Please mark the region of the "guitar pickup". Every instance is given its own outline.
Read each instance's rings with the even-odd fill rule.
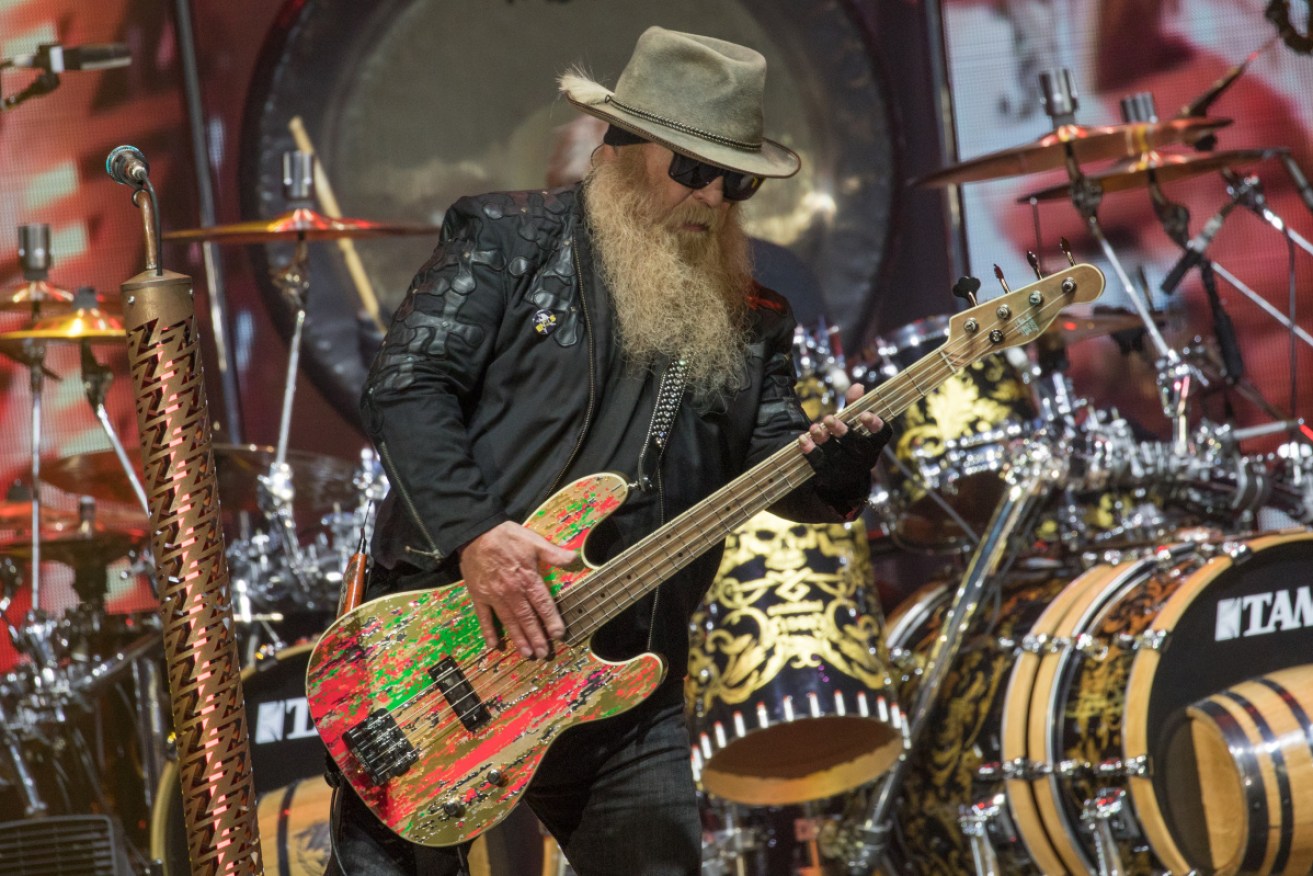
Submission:
[[[389,779],[402,774],[418,760],[418,751],[401,730],[394,717],[383,707],[371,713],[365,720],[345,733],[342,738],[374,784],[381,785]]]
[[[467,731],[474,732],[487,724],[491,719],[491,714],[471,685],[459,665],[450,655],[442,659],[428,670],[430,677],[446,699]]]

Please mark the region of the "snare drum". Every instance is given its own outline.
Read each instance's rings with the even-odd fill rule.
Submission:
[[[976,531],[980,531],[991,516],[1005,488],[999,473],[1008,456],[1008,442],[1020,437],[1036,416],[1033,398],[1020,368],[1004,354],[986,357],[948,378],[943,384],[913,404],[895,424],[895,436],[891,448],[896,465],[882,464],[882,474],[891,495],[892,507],[886,512],[900,541],[913,548],[935,550],[955,548],[964,537],[961,528],[930,495],[935,492]],[[888,379],[940,346],[947,338],[949,318],[938,316],[911,323],[876,343],[877,361],[864,379],[871,383]]]
[[[882,636],[882,615],[872,587],[869,551],[861,526],[796,524],[763,512],[729,537],[717,579],[693,621],[687,689],[694,739],[693,764],[704,789],[720,798],[750,805],[784,805],[834,796],[881,776],[903,750],[903,727]]]

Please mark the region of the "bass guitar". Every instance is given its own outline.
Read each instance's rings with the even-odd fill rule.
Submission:
[[[566,624],[566,637],[545,660],[524,659],[515,648],[488,649],[463,584],[387,596],[364,604],[337,619],[316,644],[308,665],[307,696],[314,724],[345,779],[380,820],[405,840],[428,846],[448,846],[471,840],[504,818],[521,797],[553,739],[571,726],[614,716],[637,705],[657,687],[666,672],[663,659],[651,653],[618,663],[601,660],[590,649],[590,635],[753,516],[810,479],[813,471],[796,443],[791,443],[600,567],[552,568],[543,574]],[[1068,304],[1096,300],[1105,285],[1099,269],[1082,263],[953,316],[945,344],[845,408],[838,416],[851,425],[859,412],[872,411],[887,422],[957,372],[988,355],[1037,339]],[[524,526],[555,543],[581,553],[590,532],[625,501],[628,486],[621,476],[605,473],[579,479],[560,490],[531,515]]]

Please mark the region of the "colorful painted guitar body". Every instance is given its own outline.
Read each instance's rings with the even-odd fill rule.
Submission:
[[[399,594],[372,601],[335,622],[317,644],[308,667],[307,696],[318,731],[345,777],[379,819],[408,840],[425,845],[452,845],[469,839],[503,819],[520,798],[549,745],[568,726],[620,714],[643,701],[665,677],[665,661],[649,653],[624,663],[609,663],[594,656],[586,643],[557,645],[549,660],[525,660],[515,649],[488,651],[463,584],[444,588]],[[590,531],[622,504],[628,490],[622,477],[603,473],[576,481],[550,498],[525,526],[563,547],[580,551]],[[552,569],[547,581],[558,597],[594,570],[586,567],[575,571]]]
[[[524,660],[515,649],[487,650],[464,585],[395,595],[365,603],[336,621],[316,644],[307,671],[307,696],[315,726],[345,778],[379,819],[404,839],[431,847],[466,842],[504,818],[520,799],[552,741],[567,727],[616,715],[638,704],[656,688],[666,672],[663,660],[649,653],[619,664],[599,660],[588,647],[593,633],[756,514],[811,479],[812,469],[796,444],[790,444],[598,568],[551,569],[544,575],[567,627],[567,637],[546,660]],[[989,354],[1036,339],[1068,304],[1095,300],[1105,286],[1102,273],[1090,265],[1077,265],[951,317],[945,344],[848,406],[839,416],[852,424],[860,413],[872,410],[887,422],[964,367]],[[551,497],[524,525],[557,544],[580,552],[590,532],[621,505],[628,491],[623,477],[603,473],[578,480]]]

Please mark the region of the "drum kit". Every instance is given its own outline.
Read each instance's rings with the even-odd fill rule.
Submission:
[[[1313,252],[1263,201],[1259,182],[1232,169],[1289,154],[1281,149],[1173,154],[1169,146],[1207,144],[1228,122],[1201,114],[1159,122],[1146,95],[1126,101],[1124,125],[1078,126],[1069,75],[1060,70],[1041,77],[1053,132],[1033,142],[952,166],[918,181],[936,187],[1065,168],[1070,184],[1037,190],[1026,202],[1071,197],[1135,311],[1064,315],[1026,351],[1012,350],[963,370],[907,411],[882,459],[867,522],[802,526],[763,513],[730,538],[716,583],[693,621],[688,692],[693,764],[707,807],[703,873],[1259,873],[1306,873],[1313,867],[1313,815],[1293,790],[1313,780],[1313,663],[1313,596],[1301,573],[1313,559],[1313,453],[1296,420],[1243,429],[1198,418],[1197,387],[1238,379],[1224,349],[1220,366],[1201,343],[1174,350],[1099,225],[1098,206],[1105,193],[1148,190],[1176,240],[1188,240],[1161,183],[1220,172],[1234,198]],[[186,852],[158,669],[159,622],[106,611],[110,564],[127,558],[131,574],[148,575],[144,489],[104,404],[112,371],[92,354],[124,337],[114,307],[88,290],[73,293],[49,283],[49,227],[21,227],[18,248],[26,282],[0,297],[0,311],[29,316],[26,327],[0,334],[0,353],[26,366],[33,387],[29,492],[1,502],[0,612],[24,661],[0,682],[0,820],[70,812],[114,813],[165,874],[186,872]],[[370,527],[369,509],[388,487],[371,451],[352,462],[289,449],[290,422],[309,285],[309,242],[436,232],[433,228],[329,217],[313,208],[314,160],[298,151],[283,162],[288,211],[272,219],[170,233],[171,241],[295,245],[292,261],[272,278],[297,306],[276,444],[215,446],[235,612],[251,667],[245,681],[263,833],[281,872],[320,873],[326,862],[328,809],[322,755],[304,698],[305,638],[331,619],[346,562]],[[1171,439],[1145,440],[1126,419],[1078,395],[1064,369],[1066,346],[1127,331],[1147,335]],[[849,380],[877,385],[943,342],[948,317],[930,317],[888,334],[849,360],[830,331],[798,332],[799,393],[813,417],[836,407]],[[45,352],[63,344],[80,348],[84,389],[111,449],[43,460],[40,409],[45,380],[59,378]],[[951,571],[911,594],[885,621],[875,592],[867,523],[905,550],[941,557]],[[81,606],[56,617],[42,602],[41,562],[69,567]],[[1240,453],[1246,439],[1289,433],[1285,444],[1263,456]],[[79,497],[76,515],[46,503],[46,488]],[[6,614],[22,587],[32,606],[20,621]],[[965,277],[953,291],[973,304],[981,283]],[[1289,318],[1269,309],[1298,342],[1313,343]],[[114,724],[136,726],[135,739],[113,733]]]
[[[1039,189],[1022,202],[1072,197],[1135,310],[1065,314],[1027,350],[1010,350],[963,370],[901,417],[879,467],[866,529],[792,524],[763,515],[730,538],[719,576],[693,623],[688,694],[694,765],[709,813],[703,873],[1000,874],[1308,873],[1313,867],[1313,824],[1300,789],[1313,781],[1313,601],[1306,573],[1313,556],[1313,434],[1289,413],[1252,428],[1237,428],[1200,417],[1200,387],[1244,386],[1225,349],[1215,355],[1200,340],[1175,350],[1101,229],[1097,208],[1104,193],[1148,191],[1164,217],[1174,215],[1159,185],[1203,174],[1223,174],[1235,201],[1264,216],[1271,208],[1247,202],[1262,183],[1232,169],[1289,154],[1284,148],[1191,154],[1167,148],[1212,138],[1227,122],[1198,115],[1159,122],[1148,94],[1124,101],[1125,124],[1099,128],[1075,124],[1076,98],[1065,70],[1040,77],[1054,132],[1036,141],[949,167],[918,181],[924,185],[959,184],[1066,168],[1069,185]],[[1148,341],[1169,438],[1157,441],[1112,409],[1078,395],[1067,369],[1067,346],[1130,331]],[[846,360],[827,331],[799,331],[795,351],[803,402],[833,403],[850,381],[878,384],[944,341],[947,317],[929,317],[887,334]],[[885,621],[874,594],[869,546],[880,543],[941,560],[946,571],[902,600]],[[1245,454],[1240,445],[1256,437],[1281,444],[1265,454]],[[1278,312],[1293,344],[1313,341]],[[1305,250],[1313,250],[1276,216],[1266,218]],[[980,282],[965,277],[954,292],[974,294]]]

